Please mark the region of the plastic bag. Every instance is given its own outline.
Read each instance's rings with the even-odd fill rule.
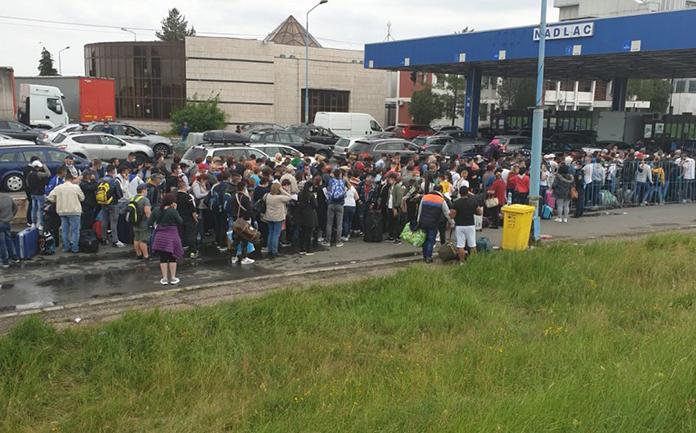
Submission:
[[[416,247],[422,247],[425,241],[425,233],[421,230],[416,230],[415,232],[410,229],[410,224],[406,224],[403,229],[401,235],[401,239],[411,244]]]

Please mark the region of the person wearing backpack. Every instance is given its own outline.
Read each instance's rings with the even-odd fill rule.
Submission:
[[[343,247],[343,242],[341,241],[342,235],[342,228],[344,207],[345,199],[348,189],[341,170],[336,168],[333,172],[326,188],[327,206],[327,222],[324,242],[321,244],[326,247],[330,246],[334,224],[334,219],[336,224],[336,247]]]
[[[102,208],[103,215],[102,232],[102,239],[106,240],[109,228],[111,231],[113,247],[122,248],[126,245],[119,240],[118,235],[119,201],[123,195],[119,183],[115,180],[116,172],[116,167],[113,165],[108,165],[106,171],[106,176],[101,179],[97,187],[96,198],[98,203]]]
[[[229,181],[229,172],[223,171],[220,175],[220,181],[211,188],[210,197],[210,208],[213,215],[214,222],[215,238],[219,251],[223,252],[227,250],[228,215],[225,208],[231,197],[230,192],[231,185]]]
[[[131,224],[133,228],[134,250],[136,254],[136,259],[149,260],[149,254],[148,243],[150,239],[149,221],[152,211],[152,206],[147,196],[148,188],[146,184],[139,184],[136,190],[136,194],[129,203],[127,213],[127,221]]]

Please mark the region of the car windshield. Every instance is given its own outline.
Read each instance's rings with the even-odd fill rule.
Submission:
[[[207,150],[204,148],[196,147],[192,147],[187,150],[184,154],[182,158],[183,159],[190,161],[194,161],[194,162],[199,158],[205,159],[207,155]]]
[[[65,140],[66,136],[66,135],[60,133],[54,138],[53,143],[61,143]]]
[[[339,147],[343,148],[344,147],[348,147],[350,144],[350,140],[346,138],[341,138],[336,142],[335,147]]]
[[[370,143],[364,142],[357,142],[348,147],[351,152],[362,152],[369,151],[370,147]]]

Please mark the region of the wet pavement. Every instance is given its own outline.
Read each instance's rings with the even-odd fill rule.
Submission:
[[[128,295],[158,291],[172,286],[159,285],[160,274],[157,261],[146,262],[134,260],[132,250],[103,247],[97,255],[74,255],[59,253],[53,256],[41,256],[8,270],[0,270],[0,312],[34,309],[123,295]],[[395,245],[389,242],[366,244],[359,240],[348,242],[344,247],[321,251],[313,256],[300,256],[288,250],[274,261],[260,260],[249,266],[231,265],[231,256],[219,253],[211,248],[203,250],[200,259],[186,260],[179,267],[178,275],[181,279],[181,288],[228,281],[233,284],[235,280],[261,276],[278,275],[280,279],[284,273],[388,259],[395,259],[419,255],[419,250],[407,244]],[[583,240],[650,232],[696,228],[696,205],[673,205],[654,207],[622,209],[600,213],[596,216],[571,220],[567,225],[544,220],[541,233],[553,240]],[[486,230],[478,235],[488,237],[494,245],[500,245],[502,230]]]

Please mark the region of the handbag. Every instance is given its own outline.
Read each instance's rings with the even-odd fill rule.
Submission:
[[[491,198],[486,199],[484,203],[486,208],[493,208],[498,206],[499,204],[499,200],[495,197]]]
[[[577,200],[579,197],[578,192],[575,186],[576,185],[572,185],[570,189],[570,196],[571,200]]]
[[[253,227],[249,222],[242,218],[240,218],[240,214],[242,209],[246,210],[241,204],[240,200],[238,195],[235,195],[238,205],[238,209],[237,216],[232,226],[233,232],[241,238],[248,241],[253,242],[257,242],[260,238],[260,232]]]

